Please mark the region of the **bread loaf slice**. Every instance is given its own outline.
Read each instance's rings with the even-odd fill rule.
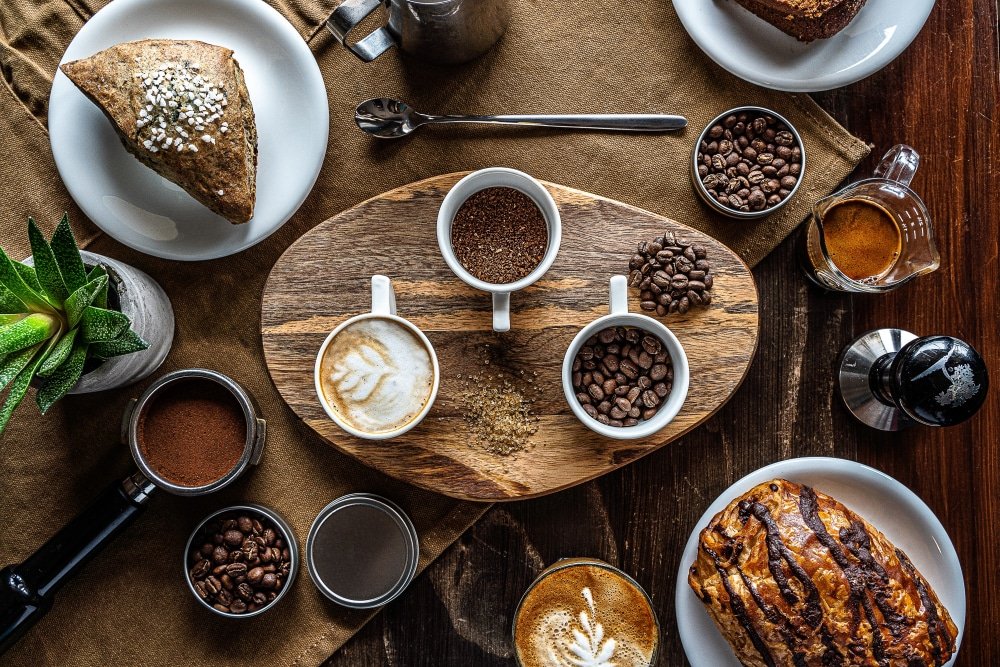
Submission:
[[[233,224],[246,223],[253,217],[257,160],[257,137],[254,113],[241,69],[230,49],[198,41],[150,39],[119,44],[86,58],[61,65],[62,72],[106,114],[127,150],[145,165],[178,185],[201,203]]]
[[[865,4],[866,0],[736,0],[737,3],[784,32],[804,42],[828,38],[840,32],[852,21]]]

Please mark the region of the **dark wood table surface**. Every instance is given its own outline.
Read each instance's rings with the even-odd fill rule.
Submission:
[[[860,83],[814,96],[840,123],[877,147],[857,175],[867,175],[888,146],[906,142],[921,152],[924,161],[913,185],[930,207],[942,258],[941,269],[889,295],[855,297],[822,293],[807,286],[796,265],[792,237],[755,268],[761,299],[761,345],[744,385],[714,419],[687,437],[619,471],[570,490],[539,499],[495,506],[433,565],[329,661],[328,665],[471,667],[514,664],[508,628],[519,596],[543,567],[561,557],[583,555],[600,557],[634,575],[650,594],[662,626],[662,665],[686,664],[674,621],[674,594],[678,561],[691,529],[709,503],[736,479],[769,463],[798,456],[823,455],[856,460],[891,474],[918,494],[942,520],[958,551],[966,577],[968,605],[964,640],[957,665],[968,667],[1000,666],[1000,387],[994,387],[984,409],[968,423],[947,429],[917,428],[890,436],[855,423],[834,394],[833,365],[837,352],[859,332],[892,325],[924,335],[938,332],[963,338],[977,348],[1000,383],[1000,166],[1000,50],[997,0],[940,0],[918,38],[896,62]]]

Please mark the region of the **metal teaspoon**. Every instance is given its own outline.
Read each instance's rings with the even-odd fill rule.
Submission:
[[[582,114],[560,115],[450,115],[436,116],[417,112],[402,101],[390,98],[373,98],[362,103],[356,108],[355,121],[360,129],[375,137],[389,139],[407,136],[422,125],[452,123],[475,123],[508,124],[539,127],[553,127],[603,130],[656,132],[678,130],[687,126],[687,119],[681,116],[661,114]]]

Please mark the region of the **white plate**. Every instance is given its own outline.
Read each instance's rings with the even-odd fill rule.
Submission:
[[[855,462],[835,458],[813,457],[787,460],[764,467],[737,481],[713,502],[697,523],[686,545],[678,571],[675,604],[679,634],[691,667],[740,667],[740,663],[704,607],[687,583],[689,567],[696,561],[699,534],[710,522],[712,518],[735,498],[759,484],[778,478],[810,486],[838,500],[877,528],[896,546],[904,551],[934,590],[959,629],[955,654],[963,636],[966,612],[966,601],[964,579],[956,551],[944,528],[928,506],[901,483],[879,471]],[[946,665],[954,664],[954,657]]]
[[[674,7],[683,25],[692,38],[711,59],[736,76],[764,87],[793,92],[809,92],[832,89],[855,82],[882,69],[898,56],[919,33],[934,5],[934,0],[869,0],[849,25],[833,37],[805,44],[786,34],[731,0],[673,0]]]
[[[262,0],[115,0],[96,13],[75,36],[61,61],[81,59],[120,42],[149,38],[195,39],[230,48],[244,72],[257,123],[259,152],[254,219],[235,226],[200,204],[181,189],[138,162],[125,149],[105,116],[60,70],[54,78],[49,107],[50,140],[58,171],[75,202],[100,228],[120,242],[145,253],[174,260],[204,260],[230,255],[256,244],[278,229],[299,207],[315,183],[325,155],[329,126],[329,113],[325,86],[314,58],[304,40],[282,16]]]

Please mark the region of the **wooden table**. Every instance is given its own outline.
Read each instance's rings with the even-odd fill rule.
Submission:
[[[832,369],[836,352],[856,334],[875,327],[898,326],[919,334],[944,333],[966,339],[980,351],[1000,384],[1000,261],[997,254],[1000,222],[1000,64],[996,0],[939,1],[921,35],[899,60],[871,78],[843,89],[816,95],[816,99],[847,128],[878,146],[859,174],[869,174],[879,155],[896,142],[915,146],[925,159],[914,185],[930,206],[942,256],[942,269],[892,294],[880,297],[831,295],[809,288],[796,267],[792,238],[755,269],[761,295],[761,345],[743,388],[715,418],[684,439],[597,481],[541,499],[494,507],[397,600],[381,613],[329,661],[329,665],[472,667],[513,664],[509,634],[511,616],[520,595],[541,568],[562,556],[587,555],[601,557],[633,574],[651,595],[662,626],[662,665],[685,665],[674,621],[674,592],[678,559],[692,526],[708,504],[734,480],[767,463],[798,456],[825,455],[857,460],[887,472],[915,491],[940,517],[959,551],[968,585],[968,619],[958,666],[1000,665],[1000,386],[994,386],[984,409],[968,423],[948,429],[920,428],[889,436],[861,426],[845,412],[834,393]]]

